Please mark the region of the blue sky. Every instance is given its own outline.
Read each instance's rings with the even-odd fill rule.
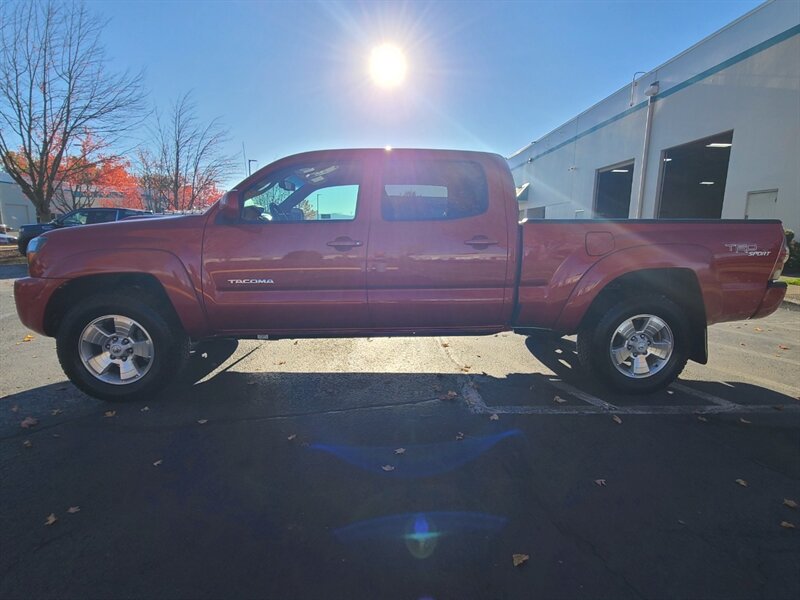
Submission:
[[[330,147],[442,147],[492,151],[507,156],[630,82],[634,72],[650,70],[758,5],[759,1],[606,2],[596,1],[532,2],[284,2],[192,1],[90,2],[90,7],[111,19],[104,36],[114,69],[144,70],[151,100],[164,109],[180,94],[193,89],[202,119],[221,117],[231,133],[230,153],[240,153],[244,142],[248,158],[259,160],[258,167],[291,153]],[[401,47],[408,57],[408,74],[404,85],[389,91],[376,88],[367,74],[370,50],[385,41]]]

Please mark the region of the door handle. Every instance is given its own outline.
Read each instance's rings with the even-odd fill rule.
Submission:
[[[490,240],[487,236],[480,235],[472,237],[473,239],[465,241],[465,245],[469,245],[474,247],[477,249],[485,249],[492,245],[497,245],[500,243],[494,240]]]
[[[332,247],[338,250],[344,251],[353,248],[362,246],[362,242],[357,240],[352,240],[351,238],[344,236],[346,237],[339,237],[334,240],[327,242],[326,246]]]

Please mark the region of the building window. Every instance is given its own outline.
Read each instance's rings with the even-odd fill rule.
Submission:
[[[717,219],[721,217],[730,155],[732,146],[733,130],[665,150],[662,154],[660,196],[658,218],[678,218]]]
[[[594,213],[597,218],[628,218],[630,209],[634,162],[634,160],[597,170]]]
[[[538,207],[536,208],[531,208],[527,210],[527,215],[526,215],[528,219],[544,219],[545,217],[546,207]]]

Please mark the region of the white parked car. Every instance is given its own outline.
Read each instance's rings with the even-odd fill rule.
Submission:
[[[17,244],[17,237],[4,233],[0,233],[0,245],[4,245]]]

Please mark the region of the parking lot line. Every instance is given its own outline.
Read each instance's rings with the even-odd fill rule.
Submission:
[[[690,387],[676,382],[671,385],[670,387],[686,394],[691,395],[720,406],[732,408],[739,406],[739,405],[719,397]]]
[[[592,395],[584,392],[562,381],[554,380],[550,379],[550,383],[555,387],[561,391],[571,395],[589,404],[600,408],[604,411],[614,411],[618,409],[618,407]]]
[[[672,387],[679,391],[711,403],[711,405],[615,406],[561,381],[549,381],[552,385],[565,393],[587,402],[587,405],[509,405],[487,405],[479,392],[472,384],[472,380],[466,379],[461,387],[461,396],[469,412],[476,414],[567,415],[617,414],[622,415],[682,415],[737,414],[741,413],[752,414],[772,414],[776,412],[800,413],[800,404],[766,405],[741,405],[681,384],[673,384]]]

